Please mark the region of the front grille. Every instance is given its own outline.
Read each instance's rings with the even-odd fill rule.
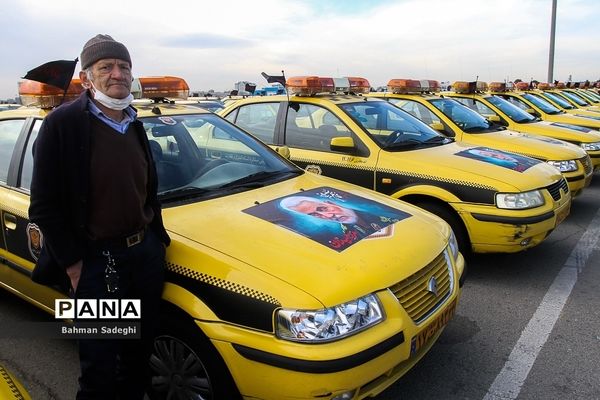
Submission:
[[[430,263],[422,269],[417,272],[406,279],[394,285],[390,289],[413,320],[417,323],[421,322],[434,312],[451,294],[453,287],[453,279],[451,266],[447,262],[444,251]],[[432,293],[429,289],[429,284],[433,277],[437,284],[437,294]]]
[[[589,156],[587,155],[583,158],[582,158],[579,160],[582,164],[584,168],[585,174],[586,175],[588,175],[593,172],[593,168],[591,160]]]
[[[568,193],[569,191],[568,185],[565,179],[564,178],[545,188],[549,191],[549,192],[552,197],[555,201],[559,201],[561,197],[560,190],[561,189],[563,189],[564,193]]]

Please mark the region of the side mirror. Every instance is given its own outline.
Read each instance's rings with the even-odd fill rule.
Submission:
[[[428,125],[435,130],[441,132],[445,130],[444,125],[440,122],[434,122]]]
[[[491,115],[487,117],[488,120],[492,122],[499,123],[501,122],[501,118],[497,115]]]
[[[281,156],[289,160],[291,156],[290,151],[288,146],[279,146],[275,148],[275,151]]]
[[[529,108],[525,110],[526,112],[530,114],[534,114],[535,116],[536,112],[533,108]]]
[[[331,150],[345,152],[349,152],[355,150],[355,144],[352,137],[335,137],[331,139],[330,146]]]

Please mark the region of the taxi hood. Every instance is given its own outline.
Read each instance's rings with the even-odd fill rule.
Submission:
[[[233,280],[244,276],[244,285],[268,281],[271,295],[279,290],[278,300],[299,303],[303,297],[298,291],[304,292],[313,303],[305,306],[332,306],[391,286],[405,279],[424,267],[443,252],[447,244],[450,231],[446,223],[433,215],[398,200],[348,184],[306,172],[301,176],[261,188],[181,206],[163,208],[163,219],[175,246],[185,242],[187,246],[218,254],[215,259],[228,259],[237,266],[228,272],[219,271],[219,267],[213,266],[207,271],[198,257],[188,257],[186,268],[194,268],[200,272]],[[360,222],[333,223],[282,209],[282,200],[294,197],[315,198],[322,193],[334,202],[354,207]],[[379,224],[386,229],[377,233],[371,224]]]
[[[427,176],[434,180],[458,182],[463,182],[469,186],[478,187],[484,186],[493,188],[502,192],[527,191],[546,187],[562,179],[560,171],[549,164],[516,154],[494,149],[484,145],[477,146],[456,142],[440,146],[412,151],[394,153],[388,151],[385,157],[380,157],[381,163],[380,168],[386,170],[402,170],[429,171]]]
[[[463,142],[473,145],[483,145],[502,150],[508,151],[542,160],[555,160],[560,161],[578,159],[586,156],[585,151],[579,147],[569,143],[546,136],[530,135],[509,130],[504,130],[487,134],[472,134],[465,136]]]

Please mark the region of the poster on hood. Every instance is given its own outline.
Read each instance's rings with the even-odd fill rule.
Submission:
[[[542,162],[532,158],[485,147],[477,147],[458,152],[456,155],[496,165],[519,172],[524,172],[531,167]]]
[[[300,192],[263,203],[243,210],[246,213],[288,229],[339,252],[370,236],[385,236],[382,232],[396,223],[411,216],[411,214],[362,197],[329,187],[322,187]]]

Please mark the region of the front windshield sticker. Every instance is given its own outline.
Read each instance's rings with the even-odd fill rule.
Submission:
[[[541,161],[531,158],[484,147],[476,147],[456,153],[456,155],[477,160],[507,168],[519,172],[523,172],[535,165],[541,163]]]
[[[591,129],[580,126],[562,123],[559,123],[555,122],[550,125],[560,127],[587,133],[592,132],[592,130]]]
[[[175,125],[177,124],[176,120],[170,117],[166,116],[162,116],[157,118],[164,124],[167,125]]]
[[[381,237],[392,233],[391,225],[412,215],[402,211],[362,197],[329,187],[322,187],[301,192],[280,198],[245,209],[243,212],[273,223],[302,235],[339,252],[370,236]]]

